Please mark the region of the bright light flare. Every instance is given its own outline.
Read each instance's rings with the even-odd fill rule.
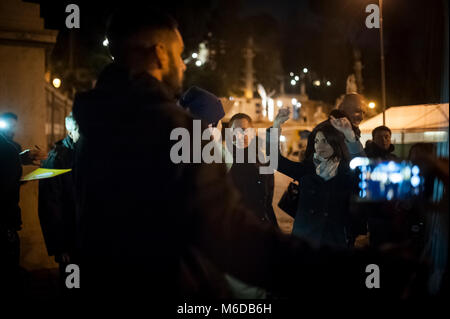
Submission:
[[[0,120],[0,129],[4,129],[8,128],[8,123],[6,121],[2,120]]]
[[[370,159],[366,157],[354,157],[350,162],[350,168],[353,170],[357,167],[361,166],[365,166],[369,165]]]
[[[55,88],[59,88],[61,85],[61,80],[58,78],[54,78],[52,82],[52,83]]]

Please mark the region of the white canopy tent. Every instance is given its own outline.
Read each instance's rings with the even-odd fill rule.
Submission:
[[[409,144],[419,142],[443,142],[448,141],[449,113],[449,103],[444,104],[428,104],[391,107],[385,111],[386,126],[390,128],[392,132],[392,139],[394,144]],[[361,131],[361,142],[364,144],[367,140],[372,138],[371,133],[374,128],[383,125],[383,116],[381,113],[363,122],[359,127]]]

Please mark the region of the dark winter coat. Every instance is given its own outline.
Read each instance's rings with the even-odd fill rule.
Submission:
[[[22,168],[18,152],[14,145],[12,144],[0,132],[0,229],[20,230],[22,224],[21,217],[21,211],[19,206],[20,188],[20,180],[22,173]]]
[[[321,245],[334,245],[343,247],[347,246],[351,238],[350,229],[351,228],[349,210],[350,197],[355,189],[355,177],[350,170],[346,161],[341,161],[339,165],[337,175],[327,181],[316,174],[314,165],[312,160],[308,159],[303,162],[293,162],[281,156],[279,160],[278,170],[292,178],[299,181],[300,197],[297,211],[292,232],[295,235],[309,239]]]
[[[367,141],[365,149],[366,156],[370,158],[375,158],[388,161],[389,160],[394,160],[398,158],[395,154],[393,154],[395,148],[393,144],[391,144],[388,150],[386,150],[380,147],[375,143],[372,141]]]
[[[229,172],[230,175],[235,186],[240,193],[243,204],[251,210],[261,221],[269,221],[278,226],[276,218],[272,204],[274,191],[274,174],[261,174],[259,170],[261,164],[257,159],[256,163],[251,163],[247,160],[243,163],[237,163],[236,156],[237,158],[236,147],[233,147],[233,164]],[[248,147],[244,151],[244,159],[248,159]],[[256,138],[251,143],[261,143],[261,141]]]
[[[292,233],[297,236],[309,239],[320,246],[325,245],[344,247],[351,245],[353,240],[354,235],[352,232],[352,220],[349,212],[351,195],[356,191],[357,181],[355,174],[350,170],[348,160],[341,159],[338,167],[336,176],[326,181],[321,177],[317,175],[312,158],[308,158],[301,162],[295,162],[288,159],[283,156],[278,151],[278,171],[298,181],[300,193],[297,212],[295,218]],[[269,136],[267,136],[267,141],[270,141]],[[270,149],[270,142],[267,148]]]
[[[68,253],[73,256],[75,248],[75,201],[73,177],[72,171],[49,179],[44,179],[39,182],[39,217],[47,249],[49,256],[56,255],[63,253]],[[57,169],[70,169],[73,167],[74,149],[74,143],[68,135],[66,138],[56,143],[54,148],[49,152],[48,157],[42,164],[42,168]]]

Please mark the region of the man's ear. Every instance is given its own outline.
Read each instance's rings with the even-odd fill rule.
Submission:
[[[164,43],[160,42],[155,45],[155,52],[156,60],[158,68],[163,69],[161,70],[166,70],[168,69],[169,61],[168,50],[167,46]]]

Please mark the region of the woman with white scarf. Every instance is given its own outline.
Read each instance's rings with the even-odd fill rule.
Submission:
[[[284,157],[278,151],[278,171],[298,181],[300,186],[300,196],[292,233],[297,236],[308,239],[319,246],[328,245],[343,247],[352,246],[354,236],[351,231],[351,220],[349,212],[350,197],[356,189],[357,183],[356,177],[349,167],[349,161],[357,153],[351,154],[351,150],[359,150],[358,142],[349,120],[343,115],[339,118],[331,117],[314,128],[309,137],[305,155],[305,160],[301,162],[293,162]],[[289,117],[289,109],[281,109],[274,122],[273,128],[277,128],[280,135],[282,125]],[[269,133],[266,140],[270,144]],[[267,149],[271,149],[268,144]]]

